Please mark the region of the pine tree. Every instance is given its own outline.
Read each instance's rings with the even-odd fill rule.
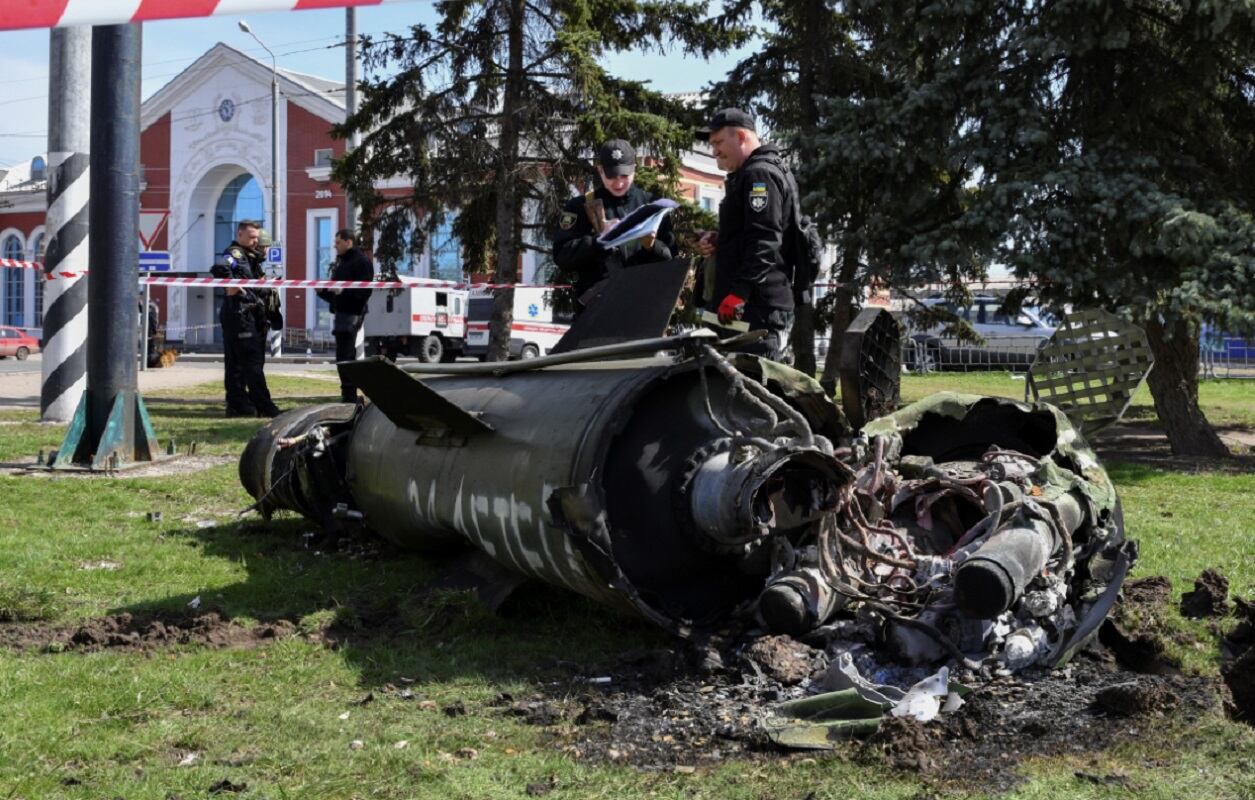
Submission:
[[[454,211],[453,230],[463,244],[466,261],[501,284],[517,283],[520,254],[527,249],[548,253],[547,234],[571,187],[586,185],[593,176],[587,154],[599,140],[621,136],[660,160],[665,176],[678,175],[678,153],[692,143],[693,111],[640,83],[614,77],[597,60],[606,53],[664,46],[702,55],[742,42],[747,31],[706,19],[704,3],[681,0],[445,0],[436,4],[441,19],[433,26],[414,25],[407,34],[365,42],[363,53],[368,71],[394,67],[393,75],[364,81],[360,110],[337,131],[362,133],[362,145],[337,164],[333,175],[362,203],[364,227],[373,229],[375,254],[384,264],[423,250],[428,232]],[[495,294],[489,359],[506,358],[511,320],[512,290]],[[399,176],[411,187],[403,197],[383,199],[375,182]]]

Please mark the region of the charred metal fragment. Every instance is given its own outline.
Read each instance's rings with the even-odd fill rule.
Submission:
[[[854,320],[842,335],[839,368],[842,406],[851,425],[858,429],[868,422],[897,410],[900,400],[901,346],[901,328],[887,308],[865,308]]]
[[[1104,616],[1137,551],[1125,545],[1115,489],[1075,427],[1057,408],[943,392],[864,427],[850,495],[826,541],[823,563],[830,585],[883,616],[887,641],[898,663],[920,664],[993,657],[1004,669],[1017,670],[1035,664],[1061,663],[1097,630],[1091,611]]]

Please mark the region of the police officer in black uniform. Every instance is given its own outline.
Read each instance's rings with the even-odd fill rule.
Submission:
[[[269,392],[264,373],[267,333],[271,327],[282,328],[277,291],[270,289],[228,287],[219,316],[224,338],[226,406],[226,417],[253,416],[273,417],[280,413]],[[235,240],[226,248],[219,264],[212,270],[215,277],[253,279],[264,277],[261,254],[258,249],[259,223],[249,220],[238,223]]]
[[[708,309],[717,313],[720,321],[727,324],[738,318],[749,324],[750,330],[766,330],[767,337],[742,349],[779,361],[788,360],[788,344],[794,316],[794,299],[784,241],[796,224],[796,185],[775,144],[760,142],[752,116],[738,108],[719,110],[698,136],[709,140],[717,165],[729,173],[725,180],[725,196],[720,205],[718,233],[708,232],[697,243],[702,256],[714,255],[714,274],[706,300]]]
[[[336,362],[357,360],[357,335],[363,325],[371,289],[318,289],[316,294],[329,304],[333,317],[333,333],[336,345]],[[356,245],[356,235],[351,229],[341,229],[335,234],[334,243],[337,257],[330,275],[332,281],[371,281],[374,277],[374,271],[370,260]],[[357,387],[341,373],[341,402],[352,403],[357,402]]]
[[[596,242],[597,237],[633,211],[658,198],[633,184],[636,162],[635,151],[627,141],[616,139],[605,142],[598,150],[597,167],[600,184],[595,190],[568,200],[560,216],[554,240],[553,258],[560,270],[573,284],[577,315],[597,298],[601,285],[613,271],[640,264],[671,260],[676,250],[670,214],[664,218],[655,236],[629,242],[611,249]]]

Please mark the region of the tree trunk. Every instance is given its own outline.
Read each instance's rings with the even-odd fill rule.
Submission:
[[[794,368],[813,378],[816,372],[816,363],[814,351],[814,308],[811,302],[798,302],[795,306],[795,319],[791,334],[791,342]]]
[[[814,137],[819,115],[816,99],[816,59],[825,52],[819,39],[820,33],[819,18],[825,11],[825,0],[808,0],[802,10],[802,45],[798,50],[798,104],[801,115],[798,148],[799,162],[804,165],[811,162],[814,157]],[[812,292],[806,292],[806,302],[795,302],[795,319],[791,337],[794,367],[809,376],[816,375],[816,363],[814,351],[814,309]],[[795,301],[802,300],[795,295]]]
[[[1199,332],[1181,319],[1167,328],[1157,319],[1151,319],[1146,328],[1155,363],[1148,380],[1158,417],[1165,430],[1172,451],[1175,455],[1219,458],[1228,456],[1229,452],[1207,420],[1198,403]]]
[[[841,254],[841,264],[837,276],[838,285],[835,291],[836,298],[831,329],[831,337],[820,382],[828,393],[835,396],[838,379],[843,335],[853,320],[855,279],[857,275],[857,271],[860,247],[848,240]],[[849,230],[858,230],[852,224]]]
[[[495,221],[496,245],[496,283],[510,285],[518,281],[518,263],[519,197],[517,183],[519,125],[524,75],[524,42],[525,0],[510,0],[510,16],[507,34],[508,64],[503,93],[498,151],[497,191]],[[508,288],[495,291],[487,360],[500,361],[508,360],[514,290]]]

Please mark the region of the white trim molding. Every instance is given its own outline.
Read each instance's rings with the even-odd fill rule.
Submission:
[[[305,217],[306,225],[306,245],[305,249],[306,259],[306,277],[311,279],[319,277],[317,260],[318,256],[317,229],[316,220],[320,218],[331,218],[331,231],[333,239],[339,227],[340,208],[332,207],[306,209]],[[306,290],[305,313],[305,329],[313,331],[317,324],[317,298],[314,290]]]

